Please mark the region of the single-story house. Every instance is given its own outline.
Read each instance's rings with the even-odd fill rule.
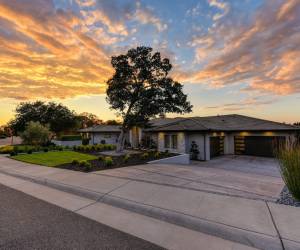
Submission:
[[[118,137],[121,131],[120,126],[118,125],[96,125],[96,126],[80,129],[79,131],[83,136],[84,138],[88,138],[90,139],[89,144],[93,145],[96,144],[116,144],[117,142]]]
[[[197,144],[199,152],[198,157],[199,160],[209,160],[214,157],[227,154],[248,155],[271,157],[274,156],[274,145],[290,140],[294,140],[300,131],[299,127],[291,125],[240,115],[232,114],[234,115],[223,115],[203,117],[171,118],[159,118],[151,120],[149,128],[143,128],[135,127],[130,130],[126,139],[132,147],[155,145],[158,151],[167,151],[177,153],[190,153],[192,141]],[[91,144],[100,143],[102,139],[106,139],[106,143],[116,143],[120,130],[120,126],[110,126],[100,125],[95,127],[86,129],[80,131],[90,133]]]

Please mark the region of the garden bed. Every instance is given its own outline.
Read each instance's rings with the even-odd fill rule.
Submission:
[[[90,165],[91,166],[87,167],[83,164],[78,163],[80,162],[63,164],[56,166],[58,168],[67,169],[76,171],[89,172],[98,171],[117,168],[135,165],[145,164],[150,161],[155,160],[161,159],[169,157],[176,156],[176,154],[168,153],[148,152],[150,153],[141,152],[132,154],[128,154],[121,156],[108,156],[100,153],[97,159],[89,160]],[[113,162],[108,164],[107,163],[107,158]],[[95,155],[95,153],[90,153]]]

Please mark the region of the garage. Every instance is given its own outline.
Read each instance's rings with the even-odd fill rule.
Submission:
[[[218,136],[213,136],[215,137],[210,137],[210,156],[211,158],[219,156],[224,154],[224,137]]]
[[[285,137],[276,136],[246,136],[244,137],[240,136],[236,136],[235,139],[235,154],[242,155],[260,156],[265,157],[274,157],[274,154],[276,147],[285,141]]]

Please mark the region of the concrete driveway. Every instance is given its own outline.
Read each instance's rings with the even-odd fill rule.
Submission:
[[[281,178],[275,159],[267,158],[243,156],[223,156],[207,162],[192,162],[190,166],[163,164],[148,164],[96,172],[94,174],[117,177],[121,179],[135,180],[141,182],[153,183],[162,185],[179,187],[183,189],[187,189],[210,192],[211,193],[255,199],[274,201],[278,198],[284,184]]]

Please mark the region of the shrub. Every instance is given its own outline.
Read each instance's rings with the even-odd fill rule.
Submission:
[[[30,148],[27,152],[27,154],[32,154],[32,150]]]
[[[90,148],[90,149],[93,153],[96,149],[96,148],[93,144]]]
[[[103,149],[103,145],[99,144],[95,146],[97,152],[98,151],[102,151]]]
[[[103,161],[104,161],[104,157],[103,156],[99,156],[98,159],[100,162]]]
[[[77,146],[75,144],[73,147],[74,152],[75,151],[77,150]]]
[[[277,153],[277,157],[279,161],[281,175],[287,187],[292,195],[296,200],[300,201],[300,147],[296,145],[295,145],[290,142],[285,147],[281,146]]]
[[[84,160],[79,162],[79,166],[85,171],[87,171],[91,170],[92,166],[91,163],[87,162],[89,161]]]
[[[44,152],[48,152],[50,150],[48,148],[44,148],[43,150]]]
[[[159,158],[161,155],[162,154],[158,151],[156,152],[155,152],[154,156],[155,158]]]
[[[10,156],[16,156],[17,154],[17,152],[16,151],[12,151],[11,153],[10,151]]]
[[[190,158],[193,160],[197,160],[198,158],[199,152],[200,154],[198,147],[198,146],[195,141],[192,141],[190,151]]]
[[[42,125],[38,122],[34,122],[30,121],[26,126],[26,128],[24,132],[20,135],[22,139],[25,144],[36,145],[41,145],[46,143],[49,141],[50,133],[49,128]]]
[[[109,167],[113,165],[113,161],[112,157],[108,156],[104,158],[104,162],[106,167]]]
[[[149,153],[143,153],[141,157],[141,158],[145,160],[145,159],[149,158]]]
[[[124,154],[123,161],[126,163],[129,161],[130,157],[129,153],[128,155],[127,153],[125,156]]]
[[[59,139],[59,140],[64,141],[73,141],[82,140],[82,139],[81,135],[62,135]]]
[[[73,165],[78,165],[79,164],[79,160],[75,159],[73,159],[71,163]]]
[[[58,148],[59,151],[63,151],[63,147],[61,146],[59,147]]]
[[[89,144],[89,140],[91,139],[87,138],[83,138],[82,141],[82,145],[88,145]]]
[[[0,154],[10,154],[14,149],[14,147],[9,145],[8,146],[4,146],[0,147]]]

